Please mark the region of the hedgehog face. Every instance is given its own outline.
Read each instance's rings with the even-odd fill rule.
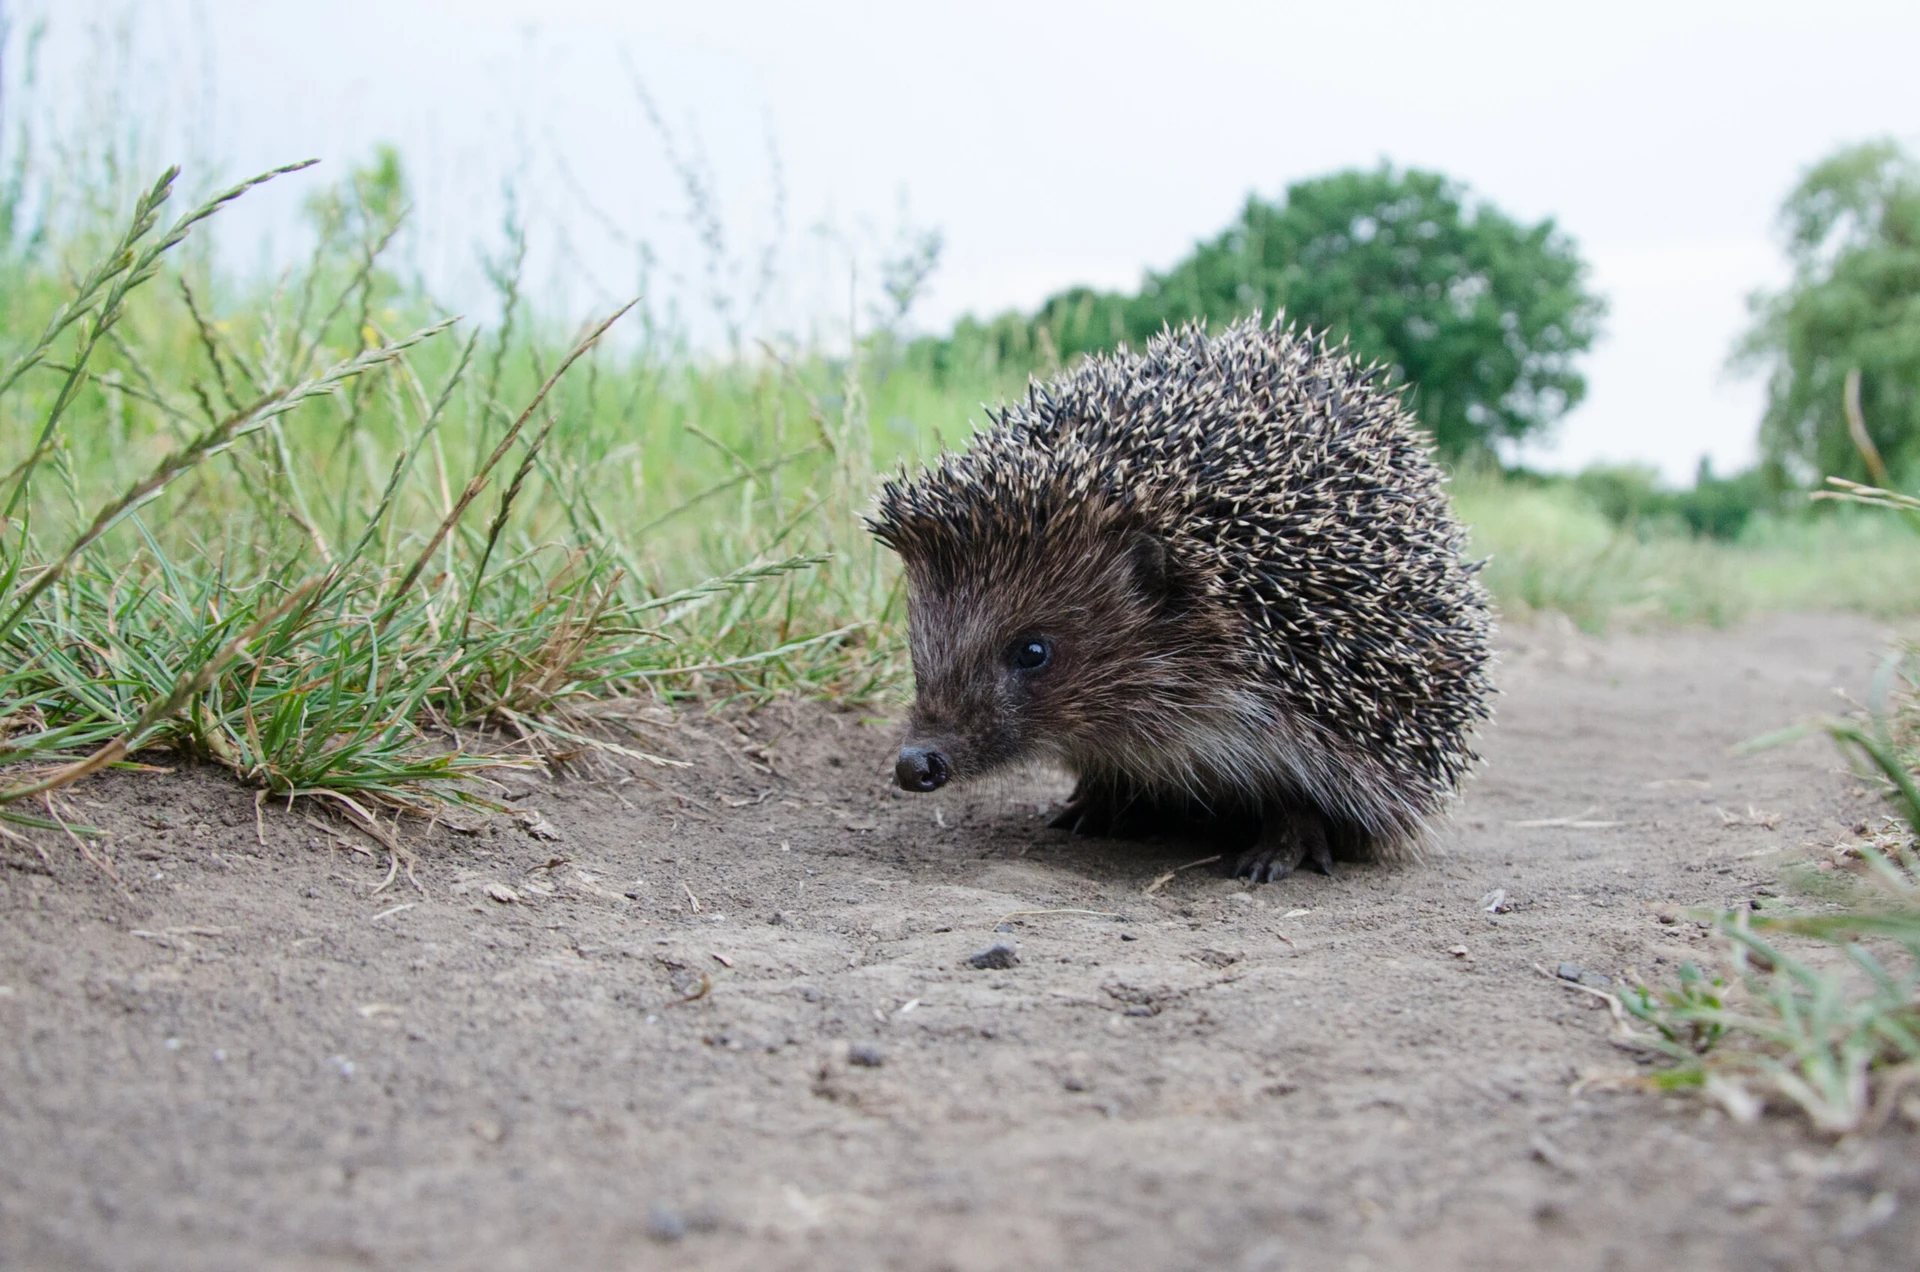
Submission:
[[[1212,629],[1170,565],[1165,545],[1142,531],[1083,525],[1086,533],[1063,535],[1057,522],[1043,543],[998,541],[991,556],[952,552],[907,557],[910,635],[917,690],[907,739],[898,756],[895,775],[902,789],[926,791],[1032,760],[1052,760],[1078,773],[1099,766],[1103,756],[1137,754],[1155,744],[1142,730],[1171,717],[1160,708],[1206,678],[1200,668],[1221,663]]]

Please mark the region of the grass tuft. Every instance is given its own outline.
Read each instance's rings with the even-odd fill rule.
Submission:
[[[843,435],[867,426],[854,392],[835,421],[802,384],[834,463],[809,474],[789,460],[747,466],[712,495],[743,489],[741,533],[707,545],[657,534],[680,510],[670,505],[633,534],[628,508],[609,516],[603,377],[623,379],[627,405],[666,379],[645,357],[606,358],[603,340],[628,305],[561,346],[536,335],[510,346],[503,326],[480,384],[482,332],[459,339],[456,319],[428,315],[406,336],[384,331],[420,306],[380,271],[395,223],[362,216],[357,239],[323,242],[306,274],[217,317],[171,254],[224,205],[296,164],[226,189],[162,228],[177,173],[171,170],[139,197],[124,230],[47,319],[37,338],[0,360],[0,440],[24,443],[0,494],[0,823],[57,825],[54,792],[146,748],[168,748],[226,768],[240,780],[282,797],[319,796],[426,812],[436,803],[487,803],[479,777],[507,746],[545,762],[589,750],[658,764],[625,702],[798,686],[859,697],[896,674],[872,638],[873,591],[886,588],[871,550],[847,552],[866,459],[849,460]],[[783,524],[756,528],[756,485],[785,475],[799,488],[774,502]],[[456,496],[449,463],[462,451],[476,456]],[[727,560],[731,568],[701,573],[702,558]],[[529,382],[517,410],[505,396]],[[150,286],[171,270],[174,289]]]
[[[1710,979],[1691,963],[1683,966],[1676,986],[1658,990],[1638,985],[1623,1000],[1624,1009],[1656,1031],[1642,1041],[1673,1063],[1656,1081],[1663,1086],[1701,1086],[1739,1117],[1753,1117],[1768,1098],[1795,1105],[1823,1132],[1843,1134],[1879,1126],[1898,1108],[1920,1111],[1910,1092],[1920,1084],[1920,813],[1920,647],[1909,645],[1889,665],[1863,718],[1827,721],[1823,726],[1868,780],[1877,780],[1898,816],[1869,840],[1834,850],[1806,892],[1829,897],[1823,910],[1800,913],[1725,912],[1714,918],[1731,966],[1728,975]],[[1904,511],[1920,502],[1874,490],[1867,496]],[[1800,938],[1793,949],[1777,938]]]

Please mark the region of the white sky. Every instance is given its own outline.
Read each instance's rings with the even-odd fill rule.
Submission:
[[[750,259],[774,226],[770,135],[784,175],[787,229],[773,323],[845,319],[846,263],[814,228],[827,223],[868,261],[903,221],[943,230],[947,255],[915,322],[937,330],[958,314],[1029,305],[1068,283],[1128,288],[1226,224],[1250,189],[1273,195],[1291,180],[1381,159],[1442,170],[1521,218],[1552,216],[1577,239],[1612,307],[1606,340],[1586,362],[1590,397],[1529,460],[1553,468],[1638,458],[1684,481],[1703,452],[1723,471],[1751,462],[1761,389],[1722,370],[1751,290],[1783,276],[1772,215],[1801,170],[1837,144],[1881,135],[1920,140],[1920,4],[1744,3],[1215,3],[616,3],[611,0],[334,0],[326,5],[265,0],[40,0],[54,27],[47,83],[99,109],[115,22],[132,31],[130,112],[166,145],[235,174],[314,154],[336,175],[385,140],[410,160],[418,197],[416,261],[441,292],[466,304],[477,299],[475,252],[497,242],[503,181],[515,176],[539,243],[533,274],[559,302],[581,310],[635,290],[634,251],[614,234],[646,239],[690,288],[701,273],[679,188],[632,89],[631,65],[684,146],[706,156],[735,255]],[[317,177],[251,202],[228,234],[276,265],[293,251],[292,210]]]

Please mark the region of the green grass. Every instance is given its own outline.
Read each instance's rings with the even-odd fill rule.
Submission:
[[[1847,609],[1883,616],[1920,613],[1920,537],[1899,521],[1849,509],[1754,517],[1733,542],[1693,536],[1669,527],[1617,526],[1570,483],[1539,486],[1470,474],[1453,483],[1456,506],[1471,530],[1473,550],[1489,559],[1483,576],[1507,617],[1523,620],[1541,612],[1560,611],[1589,631],[1603,631],[1609,624],[1659,622],[1725,624],[1757,611]]]
[[[213,283],[174,261],[191,235],[244,185],[172,219],[172,173],[142,195],[126,228],[54,303],[31,261],[7,264],[35,285],[10,289],[0,381],[0,687],[0,822],[55,825],[60,788],[149,746],[190,752],[277,796],[324,796],[367,823],[378,803],[414,809],[481,798],[472,777],[497,760],[501,744],[471,745],[485,729],[546,760],[591,748],[653,763],[623,702],[686,695],[802,691],[861,699],[898,676],[890,645],[877,637],[897,602],[894,580],[854,522],[872,475],[859,370],[738,366],[707,372],[605,347],[615,314],[588,332],[560,339],[511,321],[488,333],[429,312],[381,270],[394,227],[365,211],[340,219],[305,270],[270,292],[244,292],[220,314],[206,308]]]
[[[1730,970],[1711,979],[1693,964],[1682,965],[1677,985],[1661,988],[1633,986],[1622,1000],[1625,1010],[1654,1029],[1641,1043],[1672,1062],[1654,1084],[1670,1088],[1700,1087],[1719,1098],[1737,1117],[1751,1118],[1771,1099],[1800,1108],[1818,1129],[1839,1135],[1883,1124],[1920,1079],[1920,893],[1910,839],[1898,834],[1879,848],[1867,844],[1851,852],[1856,870],[1839,889],[1840,897],[1813,912],[1776,914],[1725,913],[1716,918]],[[1780,938],[1807,938],[1791,946]]]
[[[1795,1105],[1821,1130],[1841,1135],[1882,1124],[1897,1107],[1920,1108],[1913,1091],[1920,1085],[1920,814],[1920,646],[1908,644],[1889,661],[1867,709],[1852,718],[1829,720],[1823,725],[1867,781],[1878,783],[1896,815],[1872,834],[1799,871],[1799,902],[1758,914],[1727,911],[1714,920],[1727,952],[1728,974],[1711,978],[1687,964],[1674,987],[1637,986],[1622,1000],[1625,1010],[1654,1029],[1643,1041],[1671,1062],[1658,1085],[1704,1088],[1738,1116],[1753,1117],[1769,1098]],[[1866,490],[1859,501],[1920,514],[1920,499]]]
[[[403,223],[396,177],[375,165],[309,199],[318,242],[309,258],[271,281],[218,276],[204,237],[241,186],[182,213],[170,177],[136,198],[124,222],[52,221],[38,237],[0,243],[0,824],[54,824],[62,786],[144,749],[169,748],[222,766],[265,793],[328,799],[354,816],[484,797],[473,779],[506,753],[553,763],[594,749],[650,769],[656,743],[635,704],[791,693],[887,702],[906,685],[898,572],[858,525],[879,471],[963,442],[987,404],[1024,391],[1016,377],[957,384],[914,369],[885,333],[860,342],[850,357],[799,348],[716,361],[691,357],[642,310],[596,330],[561,331],[525,300],[516,252],[492,264],[499,314],[487,324],[455,319],[387,264]],[[1613,622],[1725,622],[1757,608],[1849,606],[1885,613],[1920,611],[1920,538],[1872,514],[1758,518],[1731,544],[1613,523],[1573,485],[1464,476],[1453,487],[1497,600],[1510,619],[1556,609],[1595,631]]]

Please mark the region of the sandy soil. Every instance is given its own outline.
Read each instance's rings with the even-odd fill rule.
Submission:
[[[634,782],[522,782],[514,807],[541,812],[473,836],[403,829],[419,858],[417,891],[316,813],[256,812],[249,794],[210,774],[110,775],[79,791],[78,812],[114,831],[120,890],[50,837],[51,870],[17,849],[0,852],[0,1259],[5,1268],[1397,1268],[1914,1268],[1920,1243],[1920,1134],[1904,1125],[1837,1147],[1781,1115],[1742,1128],[1687,1098],[1570,1087],[1635,1065],[1608,1041],[1608,1013],[1538,968],[1663,977],[1709,944],[1675,906],[1735,904],[1791,886],[1780,867],[1879,810],[1816,740],[1738,758],[1728,744],[1832,707],[1835,686],[1863,687],[1885,634],[1851,617],[1788,617],[1734,629],[1589,641],[1550,627],[1508,636],[1499,719],[1442,857],[1413,869],[1352,868],[1256,888],[1192,867],[1192,844],[1116,845],[1042,829],[1057,785],[905,797],[887,787],[889,728],[853,715],[784,705],[740,722],[690,721],[663,741],[697,766],[667,774],[672,793]],[[977,971],[965,960],[999,941],[1017,947],[1017,966]]]

